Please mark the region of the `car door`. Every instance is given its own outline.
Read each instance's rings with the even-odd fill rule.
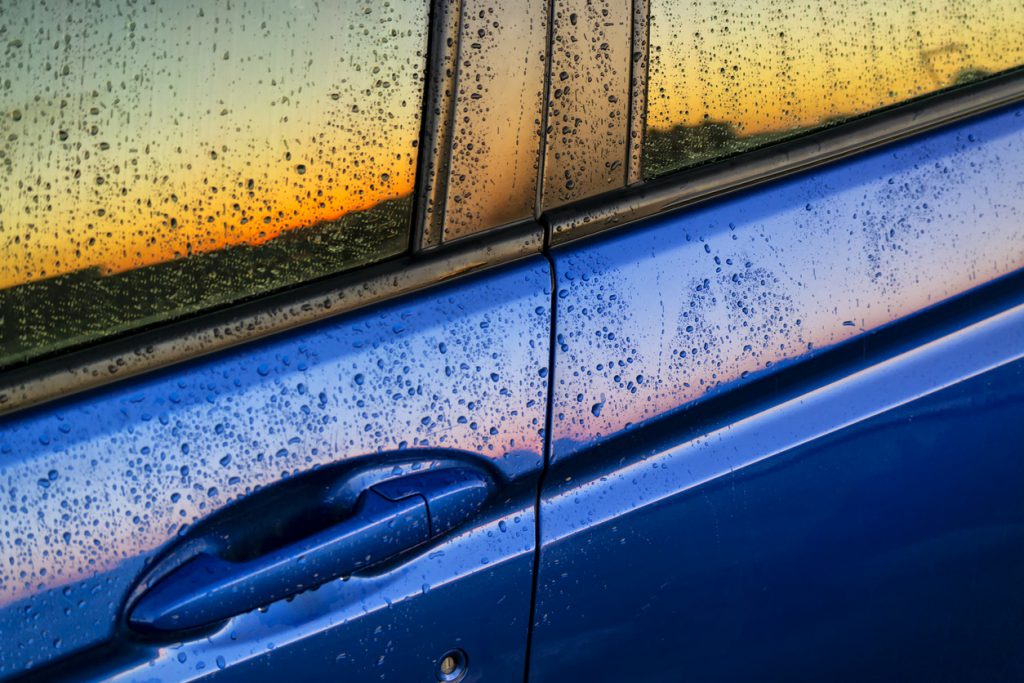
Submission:
[[[1024,328],[1021,268],[1024,263],[1024,127],[1020,6],[996,2],[944,3],[725,3],[654,0],[634,3],[632,82],[605,81],[619,97],[633,96],[629,125],[622,129],[619,190],[552,207],[547,214],[556,284],[551,449],[540,502],[538,573],[529,680],[735,681],[740,680],[1018,680],[1024,673],[1021,653],[1024,553],[1024,462],[1020,457]]]
[[[543,466],[551,316],[551,275],[535,213],[547,19],[543,1],[490,9],[479,2],[252,2],[122,5],[106,1],[78,8],[23,4],[0,7],[4,102],[0,234],[3,244],[0,466],[5,511],[0,516],[0,677],[81,680],[305,679],[374,680],[519,680],[523,677],[532,592],[537,482]]]

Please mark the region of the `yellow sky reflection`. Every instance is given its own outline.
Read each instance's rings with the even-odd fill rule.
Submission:
[[[740,133],[747,135],[817,125],[823,120],[866,112],[949,86],[961,74],[969,70],[1001,71],[1024,63],[1024,4],[1017,0],[874,0],[828,3],[809,0],[651,0],[651,66],[649,82],[648,126],[659,129],[695,125],[707,120],[732,122]]]
[[[72,11],[28,3],[20,4],[7,19],[1,85],[5,103],[0,129],[0,238],[5,254],[0,270],[0,288],[96,266],[107,274],[235,244],[257,244],[289,230],[338,217],[411,192],[415,171],[427,23],[426,1],[388,3],[365,0],[330,3],[250,1],[229,4],[198,2],[122,6],[111,2]]]

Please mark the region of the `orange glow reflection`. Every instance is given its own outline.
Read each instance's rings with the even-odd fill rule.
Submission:
[[[0,58],[5,109],[0,126],[0,241],[6,254],[0,267],[0,289],[95,266],[107,274],[240,244],[260,244],[292,229],[332,220],[411,192],[415,170],[427,21],[426,2],[381,3],[359,0],[324,5],[251,0],[226,5],[197,2],[121,6],[109,1],[82,11],[26,3],[11,12]]]
[[[662,130],[714,121],[731,123],[737,134],[746,136],[817,126],[831,119],[848,117],[929,93],[980,75],[1004,70],[1024,64],[1024,4],[1016,0],[862,0],[858,2],[819,3],[806,0],[652,0],[650,30],[651,57],[647,127]]]

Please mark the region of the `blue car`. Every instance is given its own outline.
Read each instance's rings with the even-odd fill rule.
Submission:
[[[827,4],[805,0],[269,0],[61,3],[0,1],[0,680],[137,681],[1024,681],[1024,5],[1018,0],[868,0]]]

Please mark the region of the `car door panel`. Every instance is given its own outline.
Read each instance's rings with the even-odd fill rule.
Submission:
[[[1024,594],[1024,461],[1018,457],[1024,369],[1024,112],[1015,29],[1022,12],[970,3],[971,35],[941,7],[902,8],[880,22],[865,8],[812,13],[649,0],[424,1],[399,7],[362,1],[279,8],[259,2],[217,8],[103,7],[67,14],[17,7],[6,49],[17,107],[4,120],[9,157],[12,266],[0,297],[0,492],[0,680],[507,680],[1016,680],[1023,677]],[[71,32],[39,49],[27,37],[62,25]],[[208,84],[242,83],[227,100]],[[856,40],[836,41],[835,28],[859,30]]]
[[[2,672],[6,675],[107,643],[111,648],[91,669],[71,662],[72,671],[89,678],[197,678],[240,663],[275,679],[282,673],[275,663],[305,659],[321,673],[361,671],[405,681],[426,659],[441,655],[426,649],[441,641],[466,649],[474,664],[473,676],[521,676],[532,571],[534,481],[541,469],[550,315],[550,278],[546,260],[537,257],[359,313],[333,319],[213,356],[7,417],[0,436],[7,505],[0,522],[7,560],[3,566]],[[440,455],[481,463],[501,484],[499,499],[473,523],[398,565],[321,588],[231,620],[211,636],[141,645],[125,635],[119,621],[125,600],[147,564],[198,521],[268,485],[332,463],[392,458],[396,467],[434,460]],[[380,615],[388,604],[409,615],[407,624]],[[469,611],[446,608],[464,599]]]
[[[234,618],[224,627],[205,637],[175,642],[156,651],[140,648],[125,652],[118,667],[102,661],[75,675],[68,675],[68,680],[199,680],[216,674],[216,680],[280,680],[282,672],[295,672],[304,679],[377,680],[432,680],[440,656],[453,648],[466,652],[469,667],[466,681],[517,680],[522,677],[530,600],[535,535],[533,505],[535,486],[505,489],[506,501],[490,509],[469,527],[393,566],[337,581],[272,605],[266,612],[255,611]]]
[[[578,448],[701,398],[720,387],[754,379],[766,371],[881,326],[1024,266],[1022,180],[1008,168],[1018,168],[1024,149],[1024,110],[1016,107],[704,207],[652,219],[554,252],[558,282],[557,381],[554,386],[553,461],[571,456]]]
[[[756,410],[694,436],[683,418],[673,421],[687,440],[634,438],[592,454],[594,467],[568,469],[542,497],[543,541],[532,680],[561,680],[577,675],[594,680],[898,680],[1016,680],[1024,669],[1017,645],[1024,597],[1016,587],[1024,565],[1024,506],[1020,494],[1024,463],[1019,457],[1020,425],[1024,309],[1016,307],[1008,320],[986,320],[983,330],[959,331],[933,344],[778,404],[766,402]],[[624,452],[642,456],[621,467]],[[598,657],[597,652],[622,652],[622,656]]]
[[[1015,444],[1020,440],[1021,314],[1019,294],[994,309],[981,285],[1013,274],[1022,264],[1024,187],[1016,170],[1024,157],[1024,110],[1012,107],[742,194],[553,250],[557,299],[550,465],[540,502],[540,548],[530,680],[742,680],[747,679],[1006,680],[1022,674],[1013,634],[1020,632],[1020,596],[1012,587],[1023,566],[1024,509],[1019,502],[1024,475]],[[871,346],[878,337],[891,339],[887,354]]]

